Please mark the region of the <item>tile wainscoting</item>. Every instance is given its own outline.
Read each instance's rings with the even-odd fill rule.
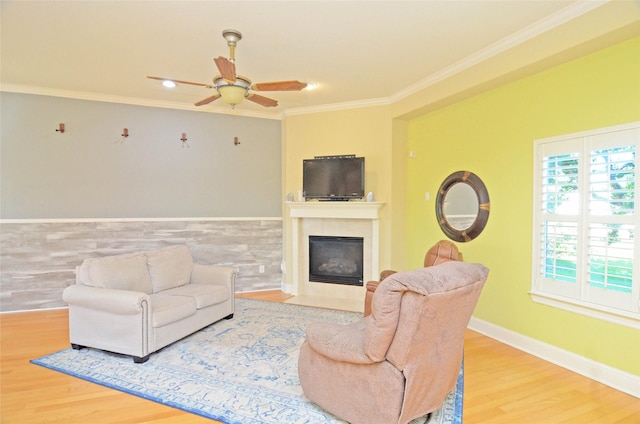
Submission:
[[[222,218],[218,219],[199,218],[191,219],[62,220],[4,220],[0,222],[0,311],[4,312],[66,307],[60,296],[64,288],[75,283],[75,268],[83,259],[157,248],[175,244],[186,244],[190,249],[195,262],[237,267],[239,272],[235,287],[237,292],[246,291],[280,289],[282,281],[281,263],[283,258],[283,231],[281,218]],[[260,273],[260,265],[264,265],[264,273]]]

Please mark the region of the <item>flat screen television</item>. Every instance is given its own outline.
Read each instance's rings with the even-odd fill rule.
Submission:
[[[345,156],[324,156],[303,160],[303,196],[307,199],[332,200],[345,201],[353,199],[360,199],[364,197],[364,182],[365,162],[364,157],[355,157],[355,154]]]

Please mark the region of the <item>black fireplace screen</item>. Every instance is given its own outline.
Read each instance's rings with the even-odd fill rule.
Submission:
[[[313,282],[317,282],[363,286],[363,238],[359,237],[309,236],[309,281]]]

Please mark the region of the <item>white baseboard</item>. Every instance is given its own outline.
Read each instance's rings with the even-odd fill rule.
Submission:
[[[547,361],[631,395],[640,398],[640,376],[629,373],[595,361],[562,349],[473,317],[468,325],[470,329]]]

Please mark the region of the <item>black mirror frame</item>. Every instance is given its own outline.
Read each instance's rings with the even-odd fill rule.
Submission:
[[[490,204],[488,192],[482,180],[473,173],[469,171],[458,171],[451,174],[444,180],[439,189],[436,200],[436,212],[438,223],[443,232],[452,240],[460,242],[467,242],[476,238],[482,231],[485,227],[488,219],[490,208]],[[479,210],[475,220],[468,228],[461,230],[452,227],[445,217],[444,210],[444,198],[450,188],[457,183],[464,183],[469,185],[474,191],[478,199]]]

